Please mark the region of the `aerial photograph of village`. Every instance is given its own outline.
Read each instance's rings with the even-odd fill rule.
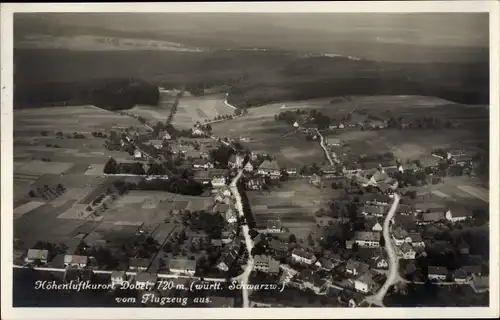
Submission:
[[[18,13],[14,17],[13,307],[285,308],[489,307],[489,168],[490,164],[489,19],[486,13]]]

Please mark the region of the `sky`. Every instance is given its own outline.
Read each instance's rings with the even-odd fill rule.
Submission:
[[[178,42],[187,41],[195,44],[234,47],[270,47],[290,50],[321,51],[331,53],[341,50],[360,57],[367,51],[373,50],[384,51],[380,48],[385,45],[429,48],[434,47],[449,48],[453,47],[476,48],[488,48],[488,13],[37,13],[35,14],[16,14],[14,27],[16,35],[35,33],[49,33],[69,27],[81,33],[90,28],[103,35],[108,31],[119,31],[132,34],[141,33]]]

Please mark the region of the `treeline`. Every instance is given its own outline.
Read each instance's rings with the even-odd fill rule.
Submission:
[[[157,106],[159,99],[159,92],[157,86],[142,80],[132,79],[109,79],[74,83],[51,83],[29,84],[16,84],[14,90],[14,104],[15,108],[34,108],[39,107],[62,106],[81,105],[88,104],[109,110],[117,110],[128,109],[138,104],[150,105]]]

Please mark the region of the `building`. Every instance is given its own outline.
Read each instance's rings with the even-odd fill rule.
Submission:
[[[336,174],[336,168],[330,165],[322,165],[320,168],[321,173],[324,175],[332,175]]]
[[[267,222],[266,229],[266,233],[279,233],[283,232],[283,229],[281,221],[278,219],[274,220],[268,220]]]
[[[311,178],[309,179],[309,183],[311,183],[313,185],[321,188],[323,185],[323,181],[320,175],[313,174]]]
[[[142,271],[146,271],[148,268],[150,263],[148,259],[132,258],[129,263],[129,269],[132,271],[138,271],[138,272]]]
[[[254,270],[263,272],[271,274],[278,274],[280,270],[279,265],[280,265],[278,261],[272,258],[271,256],[262,254],[264,255],[255,255],[254,258]]]
[[[360,165],[356,163],[351,163],[344,165],[343,170],[342,170],[344,174],[356,174],[362,171],[362,169]]]
[[[204,170],[196,170],[195,172],[194,170],[194,175],[193,179],[198,182],[204,185],[208,185],[211,182],[210,171]]]
[[[326,257],[322,257],[316,261],[315,265],[320,268],[324,270],[329,271],[333,270],[340,262],[336,261],[333,260]]]
[[[472,218],[472,212],[465,207],[457,205],[451,207],[446,211],[445,216],[448,221],[455,222],[453,223],[458,222],[466,220]]]
[[[279,258],[282,258],[288,256],[288,244],[279,240],[275,239],[271,239],[268,243],[267,250],[268,248],[268,252],[275,256]]]
[[[380,245],[380,241],[381,235],[379,232],[357,231],[354,236],[354,241],[361,247],[379,247]]]
[[[207,169],[214,168],[214,167],[213,163],[206,159],[195,159],[193,162],[192,166],[195,168],[200,168]]]
[[[234,250],[230,250],[226,255],[222,257],[221,261],[217,264],[217,269],[218,269],[225,272],[229,271],[229,270],[236,261],[238,257],[238,253]]]
[[[463,269],[460,268],[460,269],[455,270],[453,273],[453,278],[455,282],[459,283],[463,283],[468,281],[469,279],[467,272]]]
[[[364,216],[375,217],[384,217],[388,211],[388,208],[384,206],[374,205],[366,205],[362,207],[361,212]]]
[[[397,167],[399,172],[404,173],[412,173],[416,172],[419,168],[418,167],[415,163],[412,163],[408,164],[401,164]]]
[[[192,128],[192,135],[195,136],[203,136],[205,133],[201,128],[197,127],[196,128]]]
[[[28,263],[33,263],[38,262],[42,264],[46,264],[48,261],[48,257],[49,253],[48,250],[34,249],[29,249],[25,258],[25,262]]]
[[[122,286],[123,284],[126,280],[126,275],[125,271],[113,271],[111,274],[111,283],[113,287]]]
[[[399,253],[402,259],[409,260],[414,260],[416,255],[416,253],[412,246],[408,243],[404,242],[399,248]]]
[[[428,279],[431,280],[437,280],[442,281],[446,280],[446,279],[448,275],[448,270],[446,267],[434,266],[429,266],[428,269]]]
[[[67,268],[84,268],[87,266],[88,262],[88,257],[86,256],[67,254],[64,257],[64,266]]]
[[[150,145],[151,145],[156,149],[158,150],[162,148],[163,146],[163,140],[155,139],[151,140],[150,141]]]
[[[370,266],[360,261],[352,259],[349,259],[346,266],[346,271],[347,273],[355,276],[357,275],[366,273],[370,268]]]
[[[359,292],[364,293],[376,292],[377,285],[373,278],[371,273],[370,272],[366,272],[364,273],[354,280],[354,289]]]
[[[143,288],[147,288],[154,289],[155,286],[158,278],[157,274],[154,273],[140,272],[135,276],[135,281],[136,285],[141,287]]]
[[[294,248],[292,252],[292,258],[294,262],[301,263],[311,265],[315,262],[316,259],[313,253],[305,251],[304,249],[300,248]]]
[[[231,168],[236,169],[243,167],[244,163],[244,157],[243,157],[240,155],[238,155],[232,154],[228,162],[228,166]]]
[[[134,152],[134,159],[142,159],[143,156],[141,151],[138,149],[137,148]]]
[[[372,266],[377,269],[388,269],[389,266],[387,258],[386,259],[385,255],[379,254],[377,254],[372,257]]]
[[[379,220],[377,219],[367,219],[366,224],[369,230],[373,232],[381,232],[383,231],[383,227]]]
[[[243,168],[244,170],[244,171],[248,172],[252,172],[254,171],[254,167],[250,161],[248,161]]]
[[[261,190],[263,187],[265,183],[264,179],[260,177],[253,177],[249,179],[244,183],[248,191],[249,190]]]
[[[227,182],[225,174],[217,173],[212,173],[210,174],[212,187],[216,188],[225,187]]]
[[[480,265],[465,265],[460,269],[462,269],[466,272],[469,279],[473,277],[483,276],[482,275],[482,269]]]
[[[169,262],[169,271],[175,274],[181,274],[190,276],[194,276],[194,275],[196,271],[196,261],[194,260],[190,260],[186,258],[179,258],[175,259],[171,259]]]
[[[435,223],[440,221],[445,220],[446,217],[444,212],[431,212],[427,213],[422,213],[419,223],[420,224],[428,224]]]
[[[273,160],[272,161],[268,160],[266,160],[262,162],[262,163],[258,168],[258,173],[262,175],[267,175],[273,177],[278,177],[281,175],[281,171],[277,161]]]
[[[343,145],[343,141],[341,139],[337,138],[328,138],[326,142],[326,144],[332,146],[339,147]]]

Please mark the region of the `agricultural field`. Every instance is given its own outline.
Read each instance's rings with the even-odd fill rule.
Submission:
[[[241,139],[242,145],[257,153],[266,153],[277,158],[278,162],[286,166],[291,166],[299,168],[304,165],[309,165],[312,163],[321,163],[326,161],[324,153],[318,142],[312,141],[307,141],[304,133],[296,132],[294,135],[295,128],[282,122],[276,122],[274,119],[274,113],[265,114],[265,110],[261,113],[255,113],[255,110],[250,109],[248,115],[228,121],[212,124],[213,134],[220,137],[227,137],[233,139]],[[256,109],[265,108],[265,107],[254,108]]]
[[[176,128],[183,129],[191,129],[196,122],[204,123],[206,120],[211,121],[217,116],[234,115],[234,111],[235,109],[225,104],[225,95],[219,94],[214,95],[206,95],[198,97],[192,96],[185,96],[180,99],[177,111],[173,119],[172,123]]]
[[[160,96],[158,106],[153,106],[139,105],[129,110],[126,110],[125,113],[136,114],[134,115],[140,116],[145,119],[148,123],[153,124],[158,121],[165,122],[170,114],[178,92],[177,91],[163,90],[160,89],[159,92]]]
[[[305,239],[310,232],[316,228],[315,213],[318,209],[323,208],[334,198],[338,197],[342,191],[338,190],[334,190],[326,184],[324,188],[320,189],[310,184],[304,179],[292,180],[281,183],[281,187],[270,192],[266,191],[248,191],[247,195],[252,208],[252,212],[257,223],[263,222],[274,219],[281,219],[285,228],[289,229],[289,233],[293,233],[299,238]]]

